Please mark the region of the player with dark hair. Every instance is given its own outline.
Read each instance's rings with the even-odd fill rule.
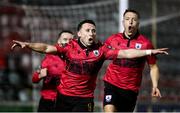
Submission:
[[[141,83],[142,78],[142,74],[145,64],[146,60],[149,65],[150,69],[150,73],[152,82],[152,96],[159,97],[161,97],[161,94],[158,88],[159,70],[159,69],[156,63],[156,59],[155,55],[150,55],[148,56],[139,58],[129,59],[123,58],[125,59],[114,59],[109,65],[106,71],[104,78],[105,83],[104,96],[104,111],[107,112],[131,112],[134,110],[136,103],[137,98]],[[124,12],[123,19],[124,32],[115,34],[109,37],[105,42],[110,48],[115,49],[125,50],[132,49],[144,50],[147,49],[153,49],[153,45],[152,44],[146,37],[139,33],[139,22],[140,16],[138,12],[134,10],[129,9]]]
[[[41,97],[40,99],[38,108],[38,112],[51,112],[56,111],[55,108],[56,110],[55,104],[56,106],[57,92],[57,86],[59,85],[60,81],[60,77],[62,72],[65,68],[65,63],[63,55],[59,54],[46,54],[45,58],[43,59],[41,64],[41,68],[34,72],[32,79],[33,83],[39,83],[42,79],[43,81],[43,85],[41,91]],[[70,31],[64,30],[59,33],[57,43],[61,46],[65,46],[65,44],[69,43],[70,40],[73,39],[73,33]]]
[[[58,111],[68,112],[92,112],[94,107],[94,103],[93,100],[94,96],[94,92],[96,85],[96,81],[97,75],[103,63],[106,59],[127,58],[131,58],[140,57],[153,54],[169,54],[166,52],[167,48],[156,49],[152,50],[138,50],[134,49],[124,50],[112,50],[107,47],[109,46],[107,46],[95,41],[96,37],[96,26],[93,20],[83,20],[83,21],[79,23],[78,28],[77,34],[78,38],[77,40],[72,40],[68,45],[63,48],[58,45],[55,46],[42,43],[33,43],[17,41],[13,41],[14,43],[15,44],[11,47],[19,46],[23,48],[26,47],[38,52],[49,53],[58,52],[64,54],[66,57],[66,69],[62,74],[61,79],[61,83],[58,87],[59,94],[57,104]]]

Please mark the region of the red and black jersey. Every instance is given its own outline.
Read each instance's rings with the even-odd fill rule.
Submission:
[[[110,50],[106,47],[100,44],[101,43],[94,44],[90,47],[85,47],[81,44],[80,40],[72,40],[66,47],[62,48],[60,46],[56,45],[56,47],[59,52],[64,54],[66,58],[66,69],[62,74],[61,80],[61,84],[59,85],[58,90],[64,95],[70,96],[87,97],[93,97],[94,89],[95,91],[96,81],[97,75],[105,59],[112,59],[117,57],[117,55],[118,51]]]
[[[146,60],[148,63],[149,64],[155,64],[156,62],[156,57],[152,55],[152,56],[143,57],[139,58],[129,59],[116,59],[111,62],[108,67],[104,77],[104,81],[105,81],[120,88],[125,89],[131,90],[137,92],[139,90],[142,78],[142,74],[145,64]],[[105,44],[107,44],[109,48],[114,49],[143,49],[153,49],[153,47],[150,41],[144,36],[138,33],[131,39],[126,38],[124,34],[120,33],[110,36],[105,42]]]
[[[61,74],[65,67],[65,63],[64,60],[63,60],[57,55],[53,55],[47,54],[43,60],[41,64],[41,68],[44,69],[42,68],[47,68],[47,76],[43,78],[42,78],[43,80],[43,84],[41,92],[41,95],[44,99],[48,99],[55,100],[57,95],[57,86],[58,86],[60,82],[60,78]],[[38,83],[41,79],[39,79],[39,75],[36,71],[33,75],[32,81],[35,83]]]

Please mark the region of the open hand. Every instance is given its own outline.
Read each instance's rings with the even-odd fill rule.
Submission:
[[[28,43],[24,42],[15,40],[13,40],[13,44],[14,43],[11,47],[12,51],[16,46],[20,46],[22,48],[26,47],[26,44]]]
[[[154,55],[159,54],[164,54],[168,55],[168,51],[167,53],[168,48],[161,48],[157,49],[153,49],[152,51],[152,54],[156,54]]]

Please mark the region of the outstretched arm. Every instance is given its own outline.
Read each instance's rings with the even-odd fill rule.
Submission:
[[[14,43],[11,48],[12,49],[13,49],[17,46],[21,46],[19,47],[24,48],[26,47],[33,50],[34,51],[42,53],[53,53],[57,52],[57,50],[55,46],[46,44],[44,43],[35,43],[25,42],[14,40],[13,39],[13,43]]]
[[[162,48],[158,49],[154,49],[148,50],[143,50],[131,49],[123,50],[119,50],[117,58],[134,58],[141,57],[149,55],[164,54],[168,55],[168,51],[167,53],[168,48]]]

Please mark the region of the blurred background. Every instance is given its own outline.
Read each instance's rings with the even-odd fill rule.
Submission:
[[[160,99],[151,98],[150,91],[151,93],[151,81],[149,75],[149,69],[146,65],[143,76],[143,80],[138,98],[137,105],[135,111],[140,112],[180,112],[180,37],[180,0],[1,0],[0,3],[0,67],[0,111],[27,111],[36,111],[40,96],[39,92],[42,84],[32,84],[31,80],[33,71],[37,69],[40,64],[43,54],[39,54],[26,49],[21,49],[17,48],[13,51],[9,50],[14,39],[23,41],[42,42],[51,44],[55,43],[59,32],[64,29],[69,29],[76,33],[76,27],[79,22],[84,19],[93,19],[97,25],[97,36],[99,40],[104,41],[109,36],[122,30],[121,23],[122,13],[127,8],[138,10],[141,16],[140,25],[140,32],[149,38],[153,43],[156,48],[168,47],[170,55],[169,56],[161,55],[158,56],[158,63],[160,70],[160,75],[159,86],[163,97]],[[103,89],[103,83],[102,78],[107,66],[109,62],[108,61],[104,63],[102,70],[100,70],[97,82],[97,87],[95,93],[95,111],[98,112],[102,111]]]

